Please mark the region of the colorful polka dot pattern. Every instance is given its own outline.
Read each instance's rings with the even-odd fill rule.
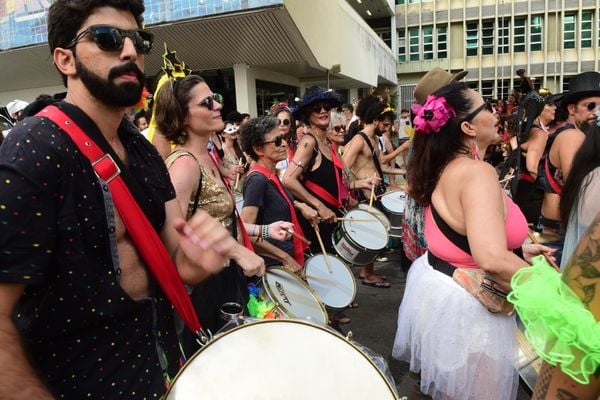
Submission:
[[[169,376],[174,376],[178,367],[178,350],[170,304],[158,290],[154,298],[135,302],[120,288],[112,260],[111,235],[104,202],[107,194],[95,175],[88,160],[81,154],[67,136],[46,119],[28,118],[12,130],[0,148],[0,281],[28,285],[16,309],[14,319],[36,369],[57,397],[73,399],[160,398],[165,392],[165,380],[158,354],[166,356]],[[164,203],[175,196],[162,160],[155,150],[141,135],[127,130],[124,123],[119,133],[127,151],[130,169],[146,196],[144,207],[155,228],[160,229],[164,220]],[[63,109],[85,129],[97,129],[78,109],[62,105]]]

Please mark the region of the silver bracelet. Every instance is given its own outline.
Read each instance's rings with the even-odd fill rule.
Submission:
[[[270,225],[262,225],[261,232],[261,237],[264,239],[270,239],[269,229]]]

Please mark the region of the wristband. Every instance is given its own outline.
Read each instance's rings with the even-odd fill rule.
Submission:
[[[269,229],[270,225],[262,225],[261,233],[261,237],[264,239],[270,239]]]

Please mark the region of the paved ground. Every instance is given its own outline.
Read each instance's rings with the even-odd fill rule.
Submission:
[[[373,288],[359,284],[356,300],[359,304],[359,308],[346,310],[346,315],[351,318],[351,323],[341,326],[344,332],[352,331],[353,336],[356,341],[383,356],[387,361],[396,384],[400,397],[406,396],[408,400],[427,398],[421,397],[414,392],[414,381],[409,377],[408,364],[395,360],[390,356],[396,329],[398,307],[402,298],[406,279],[406,275],[401,268],[400,255],[399,249],[388,254],[389,261],[382,263],[376,263],[377,271],[386,275],[392,287],[388,289]],[[531,396],[520,386],[517,400],[528,400]],[[353,267],[353,271],[358,278],[359,267]]]

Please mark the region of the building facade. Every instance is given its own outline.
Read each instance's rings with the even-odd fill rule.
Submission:
[[[423,0],[396,0],[395,17],[396,32],[391,36],[395,41],[400,98],[403,108],[410,104],[415,84],[422,75],[435,65],[452,71],[468,70],[466,80],[486,98],[506,98],[519,84],[516,71],[522,67],[533,80],[536,88],[545,87],[554,93],[567,90],[570,77],[585,71],[598,71],[600,40],[600,1],[596,0]]]
[[[165,43],[190,69],[206,78],[212,89],[224,95],[226,111],[234,109],[256,115],[264,113],[274,102],[291,101],[302,94],[306,87],[314,84],[336,90],[347,99],[357,96],[366,88],[387,85],[395,88],[397,81],[396,55],[390,46],[386,44],[360,14],[360,8],[345,0],[146,0],[145,27],[155,35],[154,50],[145,58],[145,71],[151,84],[161,72]],[[52,94],[65,91],[58,73],[54,68],[47,44],[46,14],[51,2],[46,0],[0,0],[0,69],[3,73],[0,79],[0,106],[16,98],[30,101],[42,93]],[[372,14],[387,21],[388,28],[395,21],[393,0],[368,0],[374,6]]]

